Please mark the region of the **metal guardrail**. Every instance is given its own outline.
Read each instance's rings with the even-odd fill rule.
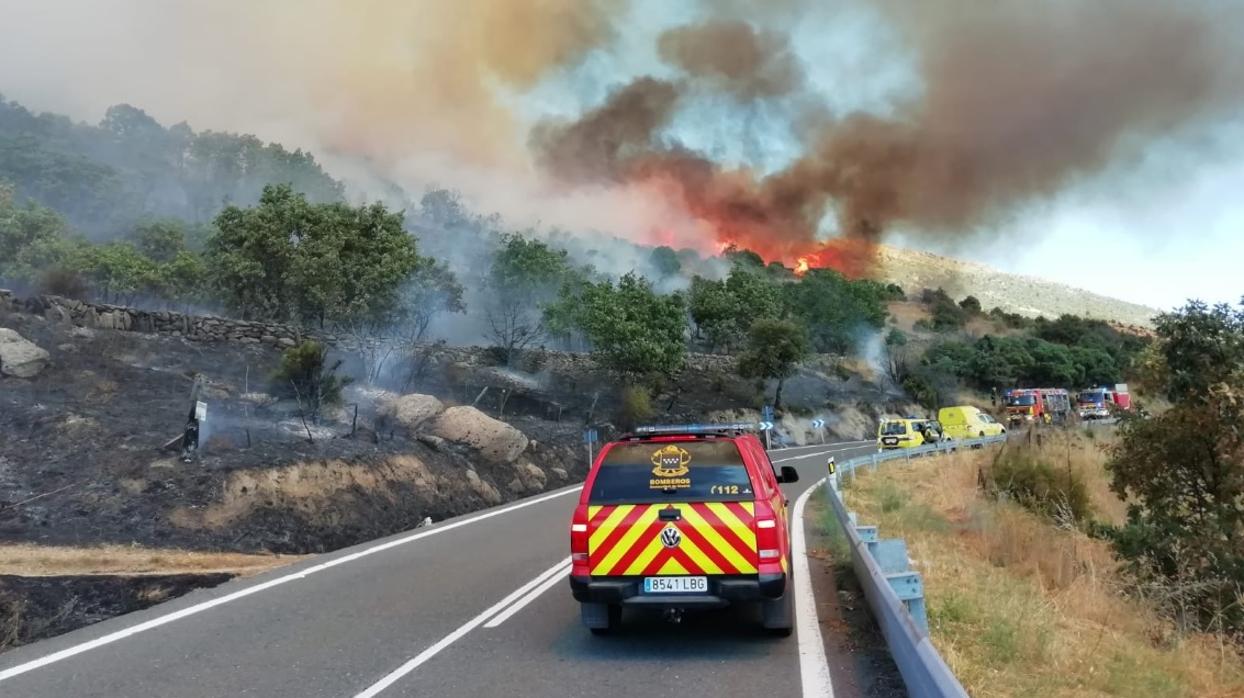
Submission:
[[[910,569],[905,541],[898,539],[879,539],[877,527],[858,524],[854,513],[847,510],[838,486],[843,477],[854,475],[859,468],[875,470],[881,463],[949,453],[961,448],[972,448],[1005,441],[1005,435],[941,443],[909,449],[899,449],[861,456],[838,464],[824,486],[832,509],[848,540],[854,571],[909,693],[912,697],[966,697],[967,693],[929,640],[922,580],[920,574]]]

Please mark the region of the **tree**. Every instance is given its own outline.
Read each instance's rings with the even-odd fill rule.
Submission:
[[[75,245],[62,218],[51,210],[33,203],[18,205],[13,186],[0,180],[0,279],[28,283],[34,281],[43,269],[65,264],[72,255]]]
[[[974,316],[982,314],[982,306],[979,300],[975,296],[969,295],[959,302],[959,307],[969,314]]]
[[[732,243],[723,250],[722,254],[731,264],[735,268],[741,268],[747,271],[759,271],[764,269],[765,265],[764,259],[757,253],[751,250],[745,248],[741,248]]]
[[[785,380],[793,375],[798,365],[808,355],[810,347],[806,331],[800,324],[787,320],[766,318],[755,321],[749,330],[747,349],[740,355],[738,367],[740,376],[762,380],[777,380],[774,403],[775,411],[781,408],[782,391]]]
[[[463,288],[452,271],[444,263],[424,257],[406,282],[400,295],[399,311],[409,328],[403,335],[412,343],[421,342],[434,318],[444,313],[464,313],[466,309]]]
[[[157,264],[127,243],[115,242],[93,248],[86,274],[93,287],[106,303],[129,305],[139,296],[153,293],[159,289],[160,279]]]
[[[145,222],[135,227],[128,237],[131,243],[145,256],[153,261],[162,263],[171,261],[180,253],[188,250],[185,228],[180,221],[166,219]]]
[[[650,255],[649,262],[656,273],[658,278],[665,278],[675,276],[681,272],[682,264],[678,257],[678,255],[672,248],[665,246],[661,246],[653,249]]]
[[[806,326],[813,348],[818,351],[845,354],[851,352],[862,333],[882,329],[887,313],[880,293],[884,291],[884,287],[871,282],[852,282],[836,271],[818,268],[809,270],[797,283],[784,285],[786,305],[792,314]]]
[[[1146,367],[1147,383],[1164,394],[1174,406],[1150,419],[1136,418],[1125,420],[1107,466],[1116,492],[1130,503],[1127,526],[1115,537],[1119,552],[1141,571],[1174,581],[1203,626],[1222,621],[1228,629],[1244,630],[1244,610],[1238,602],[1244,589],[1244,464],[1244,300],[1238,308],[1192,302],[1179,311],[1160,315],[1156,321],[1157,342]]]
[[[784,312],[781,288],[771,277],[746,265],[735,267],[723,282],[694,277],[690,291],[690,312],[699,332],[707,338],[713,349],[728,353],[742,345],[753,322],[759,318],[779,318]]]
[[[566,319],[581,330],[593,347],[593,352],[600,364],[631,379],[642,379],[655,375],[670,375],[682,368],[686,357],[685,322],[685,306],[681,294],[662,295],[655,292],[650,281],[629,272],[615,284],[609,281],[582,284],[577,297],[567,294],[545,312]]]
[[[217,288],[230,308],[245,318],[324,324],[385,317],[394,310],[400,288],[421,263],[413,238],[404,231],[402,213],[391,213],[380,203],[355,208],[342,203],[314,204],[287,185],[266,187],[258,206],[251,208],[227,207],[216,219],[217,233],[208,241],[207,260]]]
[[[489,335],[508,363],[516,353],[536,342],[546,333],[543,318],[545,305],[552,302],[560,288],[574,276],[566,251],[551,248],[543,242],[514,233],[502,236],[501,245],[494,258],[487,279],[491,297],[485,311]]]

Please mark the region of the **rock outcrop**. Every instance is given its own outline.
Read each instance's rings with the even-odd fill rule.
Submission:
[[[443,412],[445,407],[442,402],[434,396],[421,394],[410,394],[381,399],[378,405],[378,414],[412,431]]]
[[[0,328],[0,371],[3,375],[21,378],[31,378],[36,376],[46,368],[50,360],[49,353],[32,342],[27,340],[15,331],[7,328]]]
[[[528,438],[518,429],[504,422],[497,420],[470,406],[459,406],[446,409],[431,423],[429,431],[434,435],[451,442],[464,445],[475,451],[484,459],[493,463],[511,463],[528,447]]]

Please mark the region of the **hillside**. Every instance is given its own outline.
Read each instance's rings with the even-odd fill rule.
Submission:
[[[1096,294],[1055,282],[1027,276],[1005,273],[983,265],[954,259],[925,252],[883,245],[879,252],[879,276],[885,281],[898,284],[910,292],[926,288],[942,288],[955,299],[973,294],[986,310],[995,307],[1022,315],[1056,317],[1064,313],[1112,321],[1127,325],[1148,326],[1159,310]]]

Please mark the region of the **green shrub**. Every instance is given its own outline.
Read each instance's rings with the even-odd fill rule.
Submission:
[[[648,387],[637,385],[629,385],[622,388],[621,401],[618,418],[623,429],[632,429],[651,419],[654,414],[654,410],[652,406],[650,393]]]
[[[1086,485],[1081,476],[1068,468],[1060,467],[1042,459],[1034,452],[1024,448],[1008,447],[999,452],[990,467],[982,473],[983,486],[993,497],[1011,499],[1033,512],[1067,523],[1080,524],[1089,520],[1091,513],[1091,505]]]
[[[317,342],[308,340],[283,352],[280,365],[272,378],[274,395],[297,399],[303,416],[314,421],[318,420],[321,408],[341,404],[341,391],[351,380],[347,377],[337,376],[336,371],[341,365],[341,359],[329,366],[327,359],[327,348]]]

